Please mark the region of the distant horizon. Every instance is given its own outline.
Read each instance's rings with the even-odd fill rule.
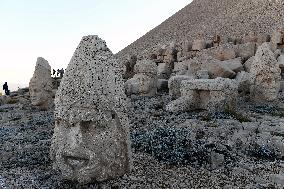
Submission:
[[[54,70],[66,68],[74,52],[82,37],[86,35],[97,35],[105,41],[114,54],[120,51],[157,26],[190,3],[192,0],[179,0],[173,4],[168,0],[158,0],[154,1],[148,0],[133,1],[127,0],[118,1],[112,0],[83,0],[79,2],[75,0],[68,0],[57,1],[53,0],[47,1],[41,1],[31,0],[27,2],[15,0],[0,1],[0,20],[2,24],[0,35],[0,47],[1,53],[0,58],[1,62],[0,81],[2,86],[6,81],[14,90],[16,85],[22,86],[27,85],[33,74],[37,57],[42,57],[46,59]]]

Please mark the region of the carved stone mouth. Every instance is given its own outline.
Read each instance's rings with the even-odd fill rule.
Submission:
[[[80,157],[69,156],[65,156],[64,158],[67,164],[71,166],[74,169],[79,169],[86,166],[88,163],[89,159]]]

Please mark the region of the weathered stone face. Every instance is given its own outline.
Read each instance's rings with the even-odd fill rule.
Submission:
[[[50,74],[51,67],[50,66],[46,60],[40,57],[41,58],[38,58],[33,76],[30,81],[29,85],[30,97],[32,105],[42,107],[40,108],[47,109],[53,106],[52,89],[53,88],[51,75]]]
[[[56,142],[55,157],[56,167],[60,169],[64,178],[72,180],[77,180],[80,182],[85,183],[93,181],[102,181],[123,175],[129,168],[128,146],[126,142],[125,131],[124,131],[117,113],[112,110],[95,110],[91,112],[90,111],[78,108],[78,109],[74,109],[72,113],[77,113],[78,110],[83,114],[94,117],[94,119],[82,118],[75,122],[71,117],[69,120],[65,120],[57,118],[55,132],[56,138],[54,142]]]
[[[157,68],[156,63],[150,60],[142,60],[137,62],[134,68],[135,73],[134,77],[126,81],[125,86],[125,91],[127,95],[135,94],[139,95],[148,96],[153,96],[156,94],[157,90]]]
[[[56,96],[55,103],[55,118],[56,120],[54,134],[51,149],[51,157],[54,162],[54,168],[59,169],[65,179],[73,180],[85,183],[96,181],[103,181],[121,176],[130,170],[130,160],[129,139],[127,109],[128,106],[126,97],[124,93],[123,82],[121,69],[103,40],[95,36],[85,36],[82,40],[75,52],[68,66]]]

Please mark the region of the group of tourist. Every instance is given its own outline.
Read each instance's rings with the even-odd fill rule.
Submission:
[[[58,77],[62,78],[64,74],[64,69],[63,68],[61,69],[57,69],[57,72],[54,68],[53,70],[52,75],[54,77]]]

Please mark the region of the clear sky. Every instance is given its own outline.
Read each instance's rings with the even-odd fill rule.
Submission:
[[[6,80],[10,86],[15,87],[14,84],[27,85],[33,73],[37,57],[43,57],[48,60],[52,68],[58,69],[65,68],[69,62],[75,49],[83,35],[99,35],[102,39],[106,40],[107,44],[112,51],[116,53],[140,37],[191,2],[191,0],[88,0],[0,0],[0,78],[1,86]]]

